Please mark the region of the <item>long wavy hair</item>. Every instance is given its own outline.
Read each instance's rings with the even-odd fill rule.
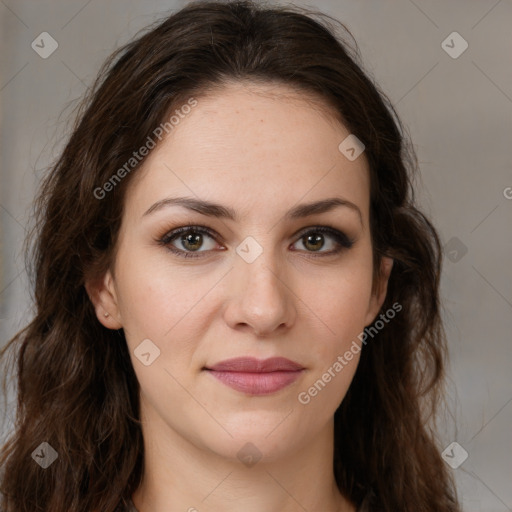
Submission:
[[[125,190],[144,158],[102,198],[98,192],[169,117],[177,107],[234,80],[281,83],[320,98],[364,144],[370,171],[370,224],[374,257],[374,277],[377,281],[382,255],[395,259],[382,312],[399,302],[403,310],[363,348],[358,368],[346,396],[336,411],[333,470],[339,490],[363,510],[433,512],[459,511],[454,482],[441,457],[436,434],[436,419],[442,397],[447,352],[439,301],[441,254],[439,237],[429,219],[415,207],[414,182],[419,163],[393,106],[362,66],[359,48],[345,25],[326,15],[297,7],[270,6],[247,1],[199,2],[189,5],[153,25],[107,58],[88,94],[80,104],[69,140],[41,184],[35,203],[35,226],[29,237],[27,266],[34,285],[35,317],[8,342],[1,355],[11,354],[9,367],[17,388],[16,424],[1,453],[0,508],[6,512],[121,511],[142,480],[144,454],[139,412],[139,385],[130,360],[123,330],[109,330],[99,323],[84,286],[86,279],[103,274],[112,264],[122,215]],[[48,442],[58,454],[57,460],[44,471],[30,456],[41,442]]]

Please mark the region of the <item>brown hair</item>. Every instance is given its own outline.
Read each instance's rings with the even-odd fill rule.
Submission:
[[[36,225],[31,235],[35,243],[28,262],[34,278],[36,314],[32,322],[11,340],[2,353],[11,348],[15,350],[18,400],[16,428],[3,448],[0,507],[6,512],[120,510],[140,483],[143,467],[143,446],[139,418],[139,388],[122,330],[110,331],[98,322],[84,286],[87,277],[100,275],[111,265],[123,211],[123,194],[139,163],[101,199],[95,194],[153,133],[174,108],[231,80],[276,81],[321,97],[364,144],[370,171],[370,221],[376,279],[382,254],[395,259],[382,312],[397,302],[404,309],[364,347],[354,379],[335,415],[335,445],[333,469],[340,491],[356,504],[380,511],[446,512],[459,510],[454,484],[441,457],[433,422],[442,391],[446,345],[440,314],[439,291],[441,256],[439,237],[430,222],[414,205],[412,180],[418,163],[391,103],[362,69],[357,44],[337,34],[336,25],[351,35],[342,24],[325,15],[292,7],[271,7],[238,0],[234,2],[196,2],[176,12],[110,56],[77,113],[77,120],[67,145],[42,184],[36,203]],[[44,471],[30,459],[32,451],[45,440],[58,452],[58,460]]]

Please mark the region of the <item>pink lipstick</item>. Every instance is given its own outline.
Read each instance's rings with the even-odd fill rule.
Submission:
[[[223,361],[214,365],[205,368],[210,374],[231,388],[244,393],[254,395],[264,395],[273,393],[282,389],[297,380],[304,370],[303,366],[286,358],[278,357],[261,360],[250,357],[241,357]]]

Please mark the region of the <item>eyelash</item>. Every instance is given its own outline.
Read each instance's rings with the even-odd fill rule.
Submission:
[[[178,236],[187,233],[193,233],[206,234],[216,241],[216,235],[212,230],[204,226],[192,225],[187,225],[168,232],[157,240],[158,243],[180,257],[189,258],[205,257],[201,255],[210,251],[201,251],[191,252],[178,249],[171,244]],[[310,253],[310,257],[323,257],[332,256],[352,247],[356,240],[350,238],[344,233],[334,228],[326,226],[313,226],[307,228],[300,233],[297,240],[304,238],[307,234],[318,233],[327,234],[333,237],[338,246],[336,249],[326,252],[321,252],[316,254],[312,251],[305,251]]]

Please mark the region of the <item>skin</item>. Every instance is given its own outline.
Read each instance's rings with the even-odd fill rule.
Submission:
[[[100,322],[109,329],[123,328],[141,390],[141,417],[145,448],[144,480],[132,498],[139,512],[176,510],[271,512],[356,510],[338,491],[332,470],[334,413],[345,396],[359,361],[359,353],[307,404],[298,402],[298,394],[309,389],[376,317],[385,297],[392,260],[382,259],[382,279],[372,295],[372,246],[369,229],[369,173],[365,154],[350,162],[337,148],[350,133],[320,101],[280,84],[230,83],[223,90],[198,98],[198,104],[149,155],[128,188],[114,266],[100,280],[86,284]],[[237,356],[269,357],[284,356],[306,367],[295,383],[270,395],[254,396],[231,389],[203,370],[204,366]],[[208,226],[217,236],[203,235],[200,258],[181,258],[156,241],[165,233],[185,225]],[[240,217],[237,221],[206,216],[174,204],[143,215],[157,201],[180,195],[212,201],[234,209]],[[338,196],[356,205],[360,212],[345,206],[291,221],[283,217],[293,206]],[[332,255],[321,256],[338,246],[335,238],[325,233],[322,247],[308,244],[303,228],[328,225],[356,240],[351,248]],[[150,339],[160,350],[160,356],[146,367],[133,353],[143,339]],[[246,262],[235,250],[250,235],[264,250],[253,263]],[[236,455],[247,442],[253,443],[263,458],[249,468]],[[196,253],[178,237],[171,243],[176,249]]]

